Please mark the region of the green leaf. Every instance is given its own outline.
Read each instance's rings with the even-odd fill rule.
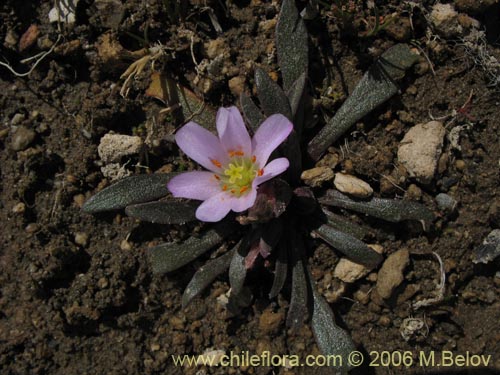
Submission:
[[[294,0],[283,0],[276,28],[276,42],[278,62],[282,73],[283,83],[285,91],[289,90],[297,79],[308,69],[308,35],[305,25],[296,8]]]
[[[220,275],[227,270],[237,247],[235,247],[223,255],[213,260],[209,261],[204,265],[198,269],[184,291],[182,298],[182,307],[184,308]]]
[[[176,174],[146,174],[127,177],[104,189],[96,194],[86,201],[82,208],[83,212],[94,213],[112,210],[122,209],[131,204],[141,203],[158,199],[167,195],[169,191],[167,188],[167,182]]]
[[[279,113],[285,116],[291,121],[293,120],[290,105],[286,95],[278,84],[272,80],[266,72],[259,68],[256,68],[255,73],[255,82],[257,89],[260,105],[266,116],[270,116]]]
[[[428,228],[434,219],[434,215],[430,210],[420,203],[406,200],[399,200],[376,198],[366,201],[356,201],[341,193],[333,189],[328,191],[325,196],[319,199],[319,203],[351,210],[362,213],[391,222],[398,222],[406,220],[415,220],[419,221],[423,224],[424,230]]]
[[[337,366],[335,370],[344,373],[351,367],[348,360],[350,353],[354,352],[356,349],[351,337],[347,332],[335,324],[335,318],[328,304],[317,292],[311,281],[311,288],[313,291],[313,309],[311,322],[311,326],[319,349],[326,356],[331,356],[337,358],[333,356],[340,356],[341,361],[337,361]]]
[[[292,286],[290,306],[287,316],[287,326],[294,330],[299,329],[302,325],[308,314],[308,286],[303,259],[305,256],[305,250],[301,235],[296,230],[292,235],[289,245],[290,252],[289,256],[292,261]]]
[[[358,224],[348,220],[344,217],[333,213],[323,208],[323,211],[327,217],[328,225],[329,225],[338,230],[344,232],[357,238],[361,240],[368,234],[368,230]]]
[[[219,244],[234,230],[234,226],[223,223],[216,228],[208,231],[199,238],[191,237],[182,243],[167,243],[159,245],[150,249],[150,259],[153,272],[160,274],[173,271],[185,265],[215,246]]]
[[[237,299],[239,295],[243,290],[243,288],[246,276],[247,270],[245,266],[245,258],[248,253],[250,241],[252,234],[249,232],[242,241],[238,244],[237,249],[234,254],[231,261],[229,268],[229,281],[231,288],[231,296]]]
[[[171,201],[164,201],[143,203],[129,206],[126,207],[125,212],[128,216],[144,221],[148,221],[153,223],[166,224],[184,224],[184,223],[196,220],[195,212],[200,203],[195,201],[182,201],[175,200]]]
[[[308,146],[308,152],[313,160],[318,160],[331,144],[341,137],[351,126],[382,103],[386,101],[398,92],[398,87],[394,81],[404,76],[405,70],[415,63],[418,56],[411,51],[408,45],[404,44],[398,44],[387,51],[373,64],[335,115],[311,141]]]
[[[355,262],[363,264],[369,267],[376,267],[383,259],[381,255],[369,247],[362,241],[346,233],[337,230],[330,226],[325,224],[312,231],[313,236],[321,238],[330,245],[344,254],[349,258]]]
[[[303,72],[290,88],[287,92],[287,96],[289,100],[291,111],[293,118],[295,118],[301,102],[304,92],[306,81],[306,72]]]

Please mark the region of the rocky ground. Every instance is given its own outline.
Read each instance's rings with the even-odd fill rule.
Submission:
[[[229,280],[224,276],[184,311],[180,306],[181,293],[201,261],[164,276],[152,276],[146,249],[162,241],[176,240],[198,232],[201,226],[171,226],[140,223],[119,212],[93,216],[80,212],[83,202],[117,178],[132,174],[188,170],[196,167],[172,144],[172,133],[180,126],[153,84],[159,72],[187,88],[212,107],[235,104],[241,91],[253,93],[253,71],[257,65],[279,80],[273,37],[280,1],[188,1],[184,2],[156,1],[80,0],[76,7],[53,9],[54,1],[22,2],[7,0],[0,3],[0,163],[1,179],[0,368],[3,374],[313,374],[325,372],[320,367],[211,367],[174,367],[170,354],[201,354],[211,350],[304,355],[319,353],[308,324],[298,333],[287,332],[284,323],[288,295],[269,301],[265,296],[272,282],[269,274],[255,272],[253,304],[236,316],[227,313],[223,303]],[[410,351],[415,359],[420,352],[493,355],[487,369],[466,368],[463,372],[494,373],[500,369],[500,274],[493,244],[489,257],[477,253],[485,237],[500,226],[499,175],[500,6],[499,2],[458,0],[448,3],[383,1],[374,8],[367,1],[320,2],[319,12],[306,22],[310,38],[310,88],[319,128],[339,107],[376,57],[395,43],[410,43],[422,57],[399,84],[402,91],[360,122],[313,167],[329,167],[306,176],[306,183],[332,185],[352,193],[421,201],[437,215],[432,227],[424,232],[419,223],[392,224],[346,212],[341,214],[372,228],[371,245],[384,254],[384,263],[376,270],[366,270],[343,259],[334,251],[311,238],[310,270],[319,290],[328,299],[340,325],[348,330],[365,357],[377,358],[375,352]],[[370,367],[368,360],[353,373],[440,373],[441,368],[384,366]],[[307,1],[296,1],[301,10]]]

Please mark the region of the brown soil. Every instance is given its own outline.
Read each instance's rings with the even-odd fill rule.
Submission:
[[[236,352],[294,354],[302,356],[318,352],[309,325],[293,336],[284,327],[287,296],[271,302],[264,297],[270,281],[254,289],[256,296],[253,305],[234,318],[228,315],[216,298],[228,291],[227,277],[223,277],[183,312],[180,306],[181,293],[202,260],[164,276],[152,276],[146,255],[148,246],[188,235],[199,228],[139,223],[119,212],[92,216],[79,211],[83,201],[111,182],[101,175],[97,150],[100,138],[109,131],[148,138],[149,149],[143,154],[124,161],[131,172],[154,171],[194,167],[179,156],[170,136],[178,125],[169,114],[159,114],[165,105],[144,94],[151,74],[151,63],[132,85],[127,99],[120,96],[121,74],[133,60],[123,55],[108,57],[101,50],[104,34],[130,51],[139,50],[146,30],[149,40],[167,45],[167,52],[153,66],[202,96],[214,107],[236,103],[235,89],[228,86],[229,79],[240,76],[251,90],[255,64],[277,75],[273,37],[277,8],[276,1],[190,1],[183,17],[178,18],[164,9],[169,2],[128,0],[122,7],[123,17],[115,22],[118,0],[112,10],[95,10],[99,1],[80,1],[74,27],[50,25],[47,17],[53,1],[22,2],[7,0],[0,5],[0,52],[19,73],[30,68],[18,61],[47,49],[60,37],[57,46],[28,77],[17,77],[0,66],[0,214],[2,229],[0,256],[0,364],[1,374],[195,374],[203,367],[174,367],[170,354],[200,354],[210,348]],[[363,120],[344,140],[333,145],[341,160],[337,170],[346,170],[370,183],[378,196],[397,197],[411,191],[439,216],[430,231],[424,234],[411,223],[394,226],[373,219],[357,217],[376,230],[374,241],[383,246],[387,254],[406,247],[413,254],[403,282],[388,303],[373,300],[368,292],[375,286],[375,273],[347,287],[344,295],[331,305],[340,324],[348,330],[365,357],[372,351],[409,351],[413,353],[448,350],[457,353],[492,354],[489,371],[500,371],[500,282],[498,262],[480,266],[471,263],[471,254],[491,230],[499,227],[498,164],[500,159],[498,86],[491,86],[488,74],[462,46],[458,38],[426,37],[427,21],[417,8],[410,18],[408,8],[395,1],[385,1],[378,11],[385,16],[395,13],[395,21],[386,29],[367,37],[373,13],[361,6],[343,21],[338,12],[322,6],[320,16],[306,24],[310,33],[311,79],[316,103],[327,116],[335,111],[377,55],[398,41],[418,43],[432,64],[432,68],[424,57],[401,83],[401,93]],[[446,143],[438,174],[431,185],[407,188],[415,182],[398,169],[396,155],[400,140],[412,125],[449,114],[458,109],[447,129],[472,123],[461,132],[460,151]],[[320,245],[310,258],[312,274],[322,294],[333,288],[330,275],[340,255]],[[484,9],[464,0],[455,3],[487,27],[488,52],[500,59],[494,41],[498,39],[498,6]],[[232,368],[204,368],[204,373],[307,374],[322,373],[320,368],[242,367]],[[411,301],[431,297],[439,280],[439,265],[431,250],[442,258],[447,276],[444,300],[424,309],[412,310]],[[223,70],[207,78],[204,72],[198,80],[190,46],[198,64],[224,53]],[[358,373],[434,373],[440,368],[369,367],[367,360]],[[442,191],[458,200],[458,211],[450,216],[438,210],[434,197]],[[406,342],[401,335],[403,321],[410,317],[421,319],[426,325]],[[223,30],[219,46],[212,41],[218,37],[208,13],[211,7]],[[23,35],[33,23],[38,26],[39,36]],[[19,39],[34,43],[19,52]],[[280,315],[277,323],[269,316],[271,311]]]

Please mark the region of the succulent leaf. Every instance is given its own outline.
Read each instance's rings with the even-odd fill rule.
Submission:
[[[382,260],[382,256],[369,247],[362,241],[348,234],[338,230],[326,224],[325,224],[312,231],[313,236],[319,237],[336,249],[340,251],[353,261],[363,264],[369,267],[376,267]]]
[[[279,85],[271,79],[267,73],[260,68],[256,68],[255,73],[255,82],[261,107],[265,114],[268,116],[279,113],[285,116],[291,121],[293,120],[292,114],[289,101],[286,95]]]
[[[398,222],[406,220],[416,220],[422,222],[425,230],[434,219],[434,214],[425,206],[417,202],[405,200],[398,200],[378,198],[373,198],[367,201],[356,201],[341,193],[335,190],[329,190],[324,197],[320,198],[319,202],[323,204],[351,210],[362,213],[391,222]]]
[[[154,273],[160,274],[173,271],[185,265],[215,246],[219,244],[234,230],[234,226],[230,225],[224,223],[206,232],[199,238],[191,237],[182,243],[167,243],[159,245],[150,249],[150,259],[152,267]]]
[[[122,209],[129,205],[151,201],[166,196],[169,192],[167,188],[167,183],[174,174],[146,174],[127,177],[104,189],[99,192],[86,201],[82,208],[83,212],[94,213],[112,210]]]
[[[236,247],[235,247],[223,255],[213,260],[209,261],[204,265],[198,269],[184,291],[182,298],[182,307],[185,307],[220,275],[228,269],[233,256],[236,251]]]
[[[315,289],[311,281],[311,288],[313,291],[313,310],[312,314],[311,325],[318,347],[325,357],[331,355],[333,356],[340,355],[342,359],[342,367],[336,369],[346,373],[349,368],[348,362],[349,354],[353,352],[356,348],[349,334],[335,323],[334,315],[328,304],[319,294]]]
[[[301,236],[295,233],[292,243],[288,244],[291,251],[290,257],[293,263],[292,272],[292,286],[290,306],[287,316],[287,326],[295,330],[301,327],[308,314],[308,286],[303,259],[305,255],[305,249]]]
[[[300,76],[302,74],[308,70],[308,34],[304,22],[300,16],[293,0],[283,0],[276,28],[276,44],[278,61],[282,74],[284,88],[286,92]]]
[[[394,80],[401,78],[404,74],[405,70],[415,63],[418,56],[410,50],[409,46],[405,44],[398,44],[387,51],[376,61],[372,65],[335,115],[308,144],[308,153],[313,160],[318,160],[328,147],[339,138],[356,122],[398,92],[399,87],[395,84]]]
[[[244,116],[247,123],[254,132],[258,129],[259,125],[265,120],[264,116],[253,100],[245,93],[241,93],[240,98],[240,103],[242,110]]]
[[[129,216],[144,221],[161,224],[184,224],[184,223],[196,220],[195,212],[200,203],[195,201],[182,201],[174,200],[172,201],[161,201],[144,203],[127,206],[124,212]]]
[[[285,283],[287,277],[288,267],[288,260],[286,247],[283,240],[278,245],[278,256],[276,260],[275,266],[275,270],[273,283],[271,289],[269,293],[269,298],[275,298],[279,293],[282,289]]]

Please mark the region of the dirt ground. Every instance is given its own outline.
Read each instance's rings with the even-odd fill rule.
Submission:
[[[177,9],[172,1],[79,1],[74,24],[48,22],[53,2],[4,0],[0,4],[0,61],[8,61],[17,73],[27,72],[34,62],[20,60],[50,51],[29,75],[21,77],[0,65],[0,215],[2,228],[0,255],[0,374],[324,374],[321,367],[175,367],[171,354],[202,354],[210,348],[223,351],[306,355],[319,353],[308,325],[295,335],[287,331],[283,323],[288,304],[287,294],[271,301],[265,298],[273,280],[267,272],[255,271],[252,289],[255,296],[252,306],[231,317],[219,301],[229,288],[226,276],[220,278],[185,310],[180,309],[182,292],[196,270],[210,254],[178,271],[162,276],[152,276],[146,250],[157,243],[184,238],[201,227],[142,224],[119,212],[91,216],[80,211],[83,202],[112,181],[103,175],[97,149],[102,135],[111,132],[142,137],[146,145],[141,152],[120,160],[131,174],[194,168],[194,164],[179,155],[171,135],[180,124],[165,110],[165,104],[146,94],[153,70],[163,73],[196,93],[214,107],[236,103],[240,90],[252,91],[255,65],[279,77],[273,38],[279,0],[189,1],[185,9]],[[376,2],[382,29],[373,31],[376,13],[363,2],[321,2],[319,15],[306,23],[310,36],[310,87],[320,127],[339,107],[376,57],[397,42],[411,43],[423,56],[399,84],[402,92],[370,114],[329,150],[340,158],[335,170],[344,170],[369,182],[378,197],[412,196],[434,211],[437,218],[428,232],[423,232],[412,223],[394,224],[344,213],[374,229],[373,240],[384,248],[385,256],[403,248],[412,254],[402,282],[389,301],[374,300],[370,293],[376,283],[377,271],[347,286],[331,279],[339,254],[311,238],[310,272],[324,296],[345,288],[331,305],[339,324],[349,331],[361,353],[374,359],[374,352],[410,351],[416,360],[421,352],[492,355],[488,369],[462,368],[461,373],[497,373],[500,369],[500,286],[499,261],[474,265],[471,254],[500,223],[499,172],[500,67],[484,62],[500,58],[500,5],[494,1],[479,2],[456,0],[460,31],[431,28],[428,16],[434,2]],[[461,125],[458,144],[446,140],[435,178],[427,186],[412,180],[396,162],[400,141],[411,126],[431,121],[431,116],[442,120],[448,133]],[[131,52],[162,43],[165,52],[130,82],[127,97],[120,95],[125,79],[119,77],[141,54]],[[368,360],[352,373],[367,374],[410,373],[457,373],[445,367],[429,367],[369,366]],[[413,301],[432,297],[439,281],[439,263],[433,252],[441,257],[447,275],[443,300],[423,309],[412,309]],[[455,212],[440,211],[434,197],[444,192],[458,201]],[[405,340],[402,335],[410,317],[420,324]],[[465,39],[476,21],[484,38]],[[303,10],[306,1],[295,2]]]

